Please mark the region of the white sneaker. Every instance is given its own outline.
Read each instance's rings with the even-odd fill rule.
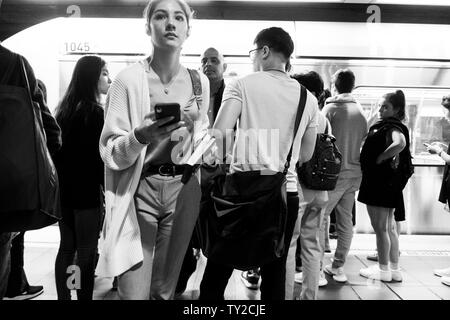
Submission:
[[[343,267],[336,268],[332,268],[332,265],[326,265],[324,268],[324,272],[328,274],[333,276],[333,278],[336,282],[340,282],[342,283],[347,282],[347,278],[344,272],[344,271]]]
[[[392,281],[392,273],[389,269],[389,271],[381,270],[378,265],[372,265],[371,267],[365,268],[360,269],[360,270],[359,274],[364,277],[369,278],[367,279],[378,280],[388,282]]]
[[[295,273],[294,280],[297,283],[302,283],[303,281],[303,272],[298,272],[300,273]]]
[[[317,286],[321,287],[326,286],[328,283],[323,272],[320,272],[319,285]],[[299,272],[301,273],[296,273],[295,276],[294,281],[297,283],[303,283],[303,272]]]
[[[400,270],[400,268],[395,270],[393,269],[391,269],[392,281],[398,282],[402,282],[403,278],[402,279],[402,274]]]
[[[323,271],[321,271],[320,274],[319,283],[319,287],[322,287],[327,285],[328,283],[327,278],[326,280],[325,275]]]
[[[449,286],[450,286],[450,278],[449,276],[445,276],[441,278],[441,282],[446,285]]]
[[[446,268],[442,269],[436,269],[433,271],[435,275],[439,276],[440,277],[450,277],[450,268]]]

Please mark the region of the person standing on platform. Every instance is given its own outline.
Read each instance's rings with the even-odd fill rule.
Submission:
[[[328,192],[329,200],[325,213],[322,226],[322,233],[327,226],[326,222],[332,210],[335,209],[337,231],[338,235],[337,244],[332,264],[327,265],[323,267],[324,272],[333,276],[333,279],[338,282],[347,282],[347,277],[344,271],[345,262],[350,249],[353,236],[353,230],[352,211],[355,200],[355,194],[359,187],[361,182],[360,151],[363,140],[367,134],[367,121],[364,117],[362,107],[351,94],[355,86],[355,75],[350,69],[341,69],[334,74],[332,84],[335,95],[327,100],[322,112],[330,122],[333,133],[336,139],[336,144],[342,155],[342,165],[336,187],[334,190]],[[322,235],[320,239],[326,239]],[[324,243],[320,246],[324,249]],[[322,262],[324,253],[322,253]]]
[[[58,300],[71,300],[70,289],[67,285],[67,279],[71,274],[66,272],[73,263],[76,254],[76,265],[80,271],[81,288],[77,288],[77,300],[92,300],[94,287],[94,274],[101,220],[101,209],[103,205],[101,194],[104,183],[104,166],[99,154],[98,145],[104,122],[104,111],[101,105],[101,96],[107,94],[111,82],[106,62],[98,56],[87,55],[80,58],[76,63],[69,86],[56,111],[56,118],[62,130],[63,145],[60,151],[55,155],[55,163],[60,181],[62,220],[59,224],[61,239],[60,245],[55,263],[55,276]]]
[[[294,44],[289,34],[281,28],[271,27],[258,32],[254,42],[254,49],[248,52],[253,63],[254,73],[229,83],[225,89],[221,108],[213,127],[221,133],[223,137],[229,137],[229,132],[237,126],[236,138],[233,142],[233,151],[230,172],[258,170],[264,169],[273,172],[282,172],[292,142],[293,150],[291,162],[287,175],[287,217],[284,244],[286,249],[283,255],[271,262],[261,266],[261,300],[285,300],[286,257],[298,213],[299,200],[295,170],[295,164],[299,158],[306,162],[312,157],[316,136],[318,106],[316,98],[306,90],[306,104],[296,136],[292,135],[300,98],[301,85],[286,73],[286,66],[294,49]],[[200,300],[223,300],[228,281],[233,271],[233,267],[219,263],[209,257],[200,286]],[[279,150],[276,157],[270,156],[269,147],[266,139],[258,139],[257,145],[249,150],[245,132],[259,130],[274,130],[278,134]]]
[[[11,93],[11,87],[27,88],[26,81],[21,61],[23,59],[25,71],[29,82],[32,101],[38,103],[47,142],[46,140],[47,148],[52,156],[61,146],[61,131],[56,121],[47,106],[45,98],[43,93],[38,86],[38,83],[32,68],[26,59],[20,55],[11,51],[4,47],[0,44],[0,86],[4,86],[7,94]],[[23,236],[15,234],[16,238],[13,241],[13,234],[9,232],[0,232],[0,301],[5,295],[12,299],[30,299],[35,297],[43,292],[43,286],[29,286],[23,271]],[[16,251],[11,253],[11,243],[15,240]],[[10,276],[11,264],[13,264],[12,269],[11,287],[8,290]],[[29,100],[28,93],[23,99]]]
[[[206,49],[201,58],[201,68],[203,73],[208,77],[210,88],[210,97],[209,108],[207,113],[210,125],[212,126],[216,118],[220,108],[223,94],[225,87],[223,76],[227,68],[223,55],[215,48],[209,47],[211,48]],[[194,230],[193,235],[186,253],[178,281],[176,291],[176,296],[181,295],[185,290],[190,276],[194,273],[197,264],[198,250],[200,246],[198,238]],[[202,167],[201,176],[208,175],[207,168]]]
[[[150,0],[144,12],[146,30],[154,49],[151,56],[124,69],[115,79],[108,94],[105,112],[105,123],[100,140],[100,153],[106,167],[105,193],[106,211],[103,232],[104,238],[96,274],[106,277],[118,276],[118,296],[127,300],[173,299],[183,260],[198,216],[201,193],[198,176],[186,164],[195,148],[206,134],[209,124],[207,113],[210,98],[208,78],[194,70],[189,70],[180,64],[181,50],[190,33],[190,24],[193,13],[184,0]],[[164,110],[164,103],[180,107],[179,115],[157,117],[156,113]]]
[[[402,191],[409,177],[405,181],[403,168],[411,161],[411,155],[409,149],[409,132],[406,126],[401,122],[405,117],[405,95],[400,89],[395,92],[386,94],[381,101],[379,112],[380,120],[371,127],[361,152],[361,166],[363,175],[358,200],[366,204],[369,216],[376,235],[377,248],[379,263],[360,270],[360,275],[369,279],[385,281],[402,281],[402,275],[399,268],[399,242],[394,220],[394,209],[399,208],[404,209],[404,204]]]
[[[426,148],[432,154],[436,154],[444,160],[446,165],[444,172],[443,179],[439,196],[439,201],[444,204],[448,215],[450,211],[449,207],[450,197],[450,177],[449,179],[450,171],[450,148],[447,146],[447,152],[444,151],[440,143],[434,143]],[[450,286],[450,267],[440,269],[436,269],[433,271],[435,275],[441,277],[441,282],[446,285]],[[447,121],[450,121],[450,95],[442,97],[442,105],[445,109],[445,117]]]

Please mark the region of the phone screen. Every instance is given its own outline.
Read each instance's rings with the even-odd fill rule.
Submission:
[[[174,117],[174,119],[163,125],[166,126],[175,123],[179,122],[181,117],[180,114],[180,105],[177,103],[159,103],[155,105],[155,117],[157,120],[172,116]]]

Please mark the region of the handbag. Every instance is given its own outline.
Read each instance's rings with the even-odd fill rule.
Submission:
[[[46,139],[39,105],[32,100],[30,87],[23,59],[20,58],[22,69],[26,83],[26,88],[11,86],[0,86],[0,213],[0,232],[6,232],[23,231],[37,229],[50,225],[60,220],[59,188],[57,173],[46,144]]]
[[[259,170],[219,174],[214,177],[210,196],[202,199],[199,223],[200,243],[205,256],[217,263],[230,266],[236,269],[247,270],[255,268],[273,261],[283,255],[285,248],[285,232],[287,216],[287,204],[286,177],[290,164],[295,138],[305,106],[307,93],[305,88],[301,85],[300,99],[296,117],[292,142],[283,171],[270,175],[266,175]]]

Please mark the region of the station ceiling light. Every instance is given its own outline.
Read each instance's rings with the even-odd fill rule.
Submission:
[[[240,1],[249,2],[263,2],[265,1],[270,2],[274,2],[278,1],[282,2],[315,3],[328,3],[365,4],[386,4],[409,5],[427,5],[446,6],[450,6],[450,0],[225,0],[232,2]],[[189,2],[212,2],[214,1],[208,0],[193,0]]]

